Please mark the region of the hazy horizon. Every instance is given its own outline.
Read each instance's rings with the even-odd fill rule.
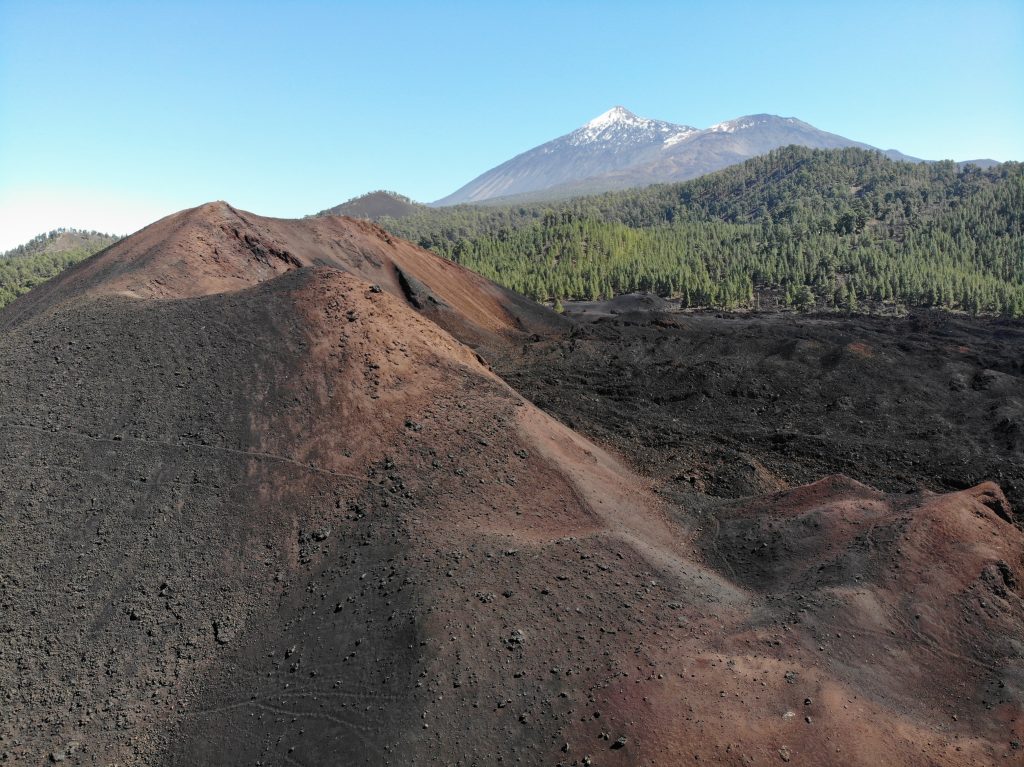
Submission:
[[[374,189],[391,189],[423,202],[442,198],[490,167],[580,126],[617,103],[644,117],[704,127],[743,115],[764,112],[799,118],[825,131],[926,159],[1024,160],[1024,8],[1018,3],[910,3],[895,10],[879,2],[832,8],[804,2],[771,6],[649,3],[626,12],[613,4],[567,3],[551,8],[532,3],[499,10],[452,2],[428,8],[398,3],[373,7],[305,2],[280,9],[229,2],[160,5],[0,2],[0,252],[58,226],[127,233],[174,211],[217,198],[264,215],[292,217],[308,214]]]

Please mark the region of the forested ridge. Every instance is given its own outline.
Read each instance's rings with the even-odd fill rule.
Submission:
[[[117,241],[118,237],[97,232],[72,229],[59,229],[37,236],[28,242],[0,255],[0,308],[39,284],[53,277],[68,267],[90,256]]]
[[[756,307],[765,299],[798,308],[862,308],[939,307],[973,313],[1024,317],[1024,165],[1009,162],[987,169],[947,162],[915,164],[891,161],[880,153],[857,149],[823,150],[788,147],[692,181],[537,205],[425,209],[408,216],[378,220],[384,228],[464,265],[508,287],[539,300],[595,299],[644,289],[683,300],[683,305],[731,308]]]
[[[771,307],[865,309],[869,310],[937,307],[977,314],[1024,317],[1024,165],[1009,162],[987,169],[946,162],[916,164],[892,161],[878,152],[857,149],[815,150],[794,145],[694,180],[556,202],[525,205],[430,208],[408,204],[414,212],[399,218],[379,217],[380,226],[536,300],[598,299],[643,289],[680,300],[684,306],[734,308]],[[117,240],[96,232],[55,230],[0,256],[0,306]]]

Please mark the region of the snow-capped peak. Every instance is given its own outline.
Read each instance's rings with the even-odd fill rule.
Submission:
[[[712,126],[706,130],[710,132],[721,132],[730,133],[754,126],[756,122],[748,120],[743,120],[741,117],[740,119],[721,122]]]
[[[539,199],[557,199],[564,193],[580,194],[658,182],[681,181],[787,144],[841,146],[855,143],[819,131],[795,118],[761,113],[741,116],[703,129],[639,116],[622,106],[616,105],[572,131],[522,153],[486,172],[436,204],[446,205],[525,195],[535,196]]]
[[[678,140],[694,129],[661,121],[640,117],[621,106],[616,106],[596,117],[566,137],[572,146],[601,145],[636,146],[649,145],[658,145],[673,137]]]
[[[591,120],[583,128],[596,129],[601,129],[618,122],[628,122],[641,121],[635,114],[621,106],[614,106],[614,107]]]

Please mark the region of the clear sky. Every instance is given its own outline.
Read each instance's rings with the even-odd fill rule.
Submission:
[[[568,132],[617,103],[645,116],[703,127],[741,115],[764,112],[796,117],[852,139],[926,158],[1024,160],[1024,0],[899,2],[561,2],[215,2],[67,2],[0,0],[0,251],[59,225],[126,233],[175,210],[218,198],[263,215],[302,216],[377,188],[393,189],[425,202],[444,196],[485,170],[533,146]]]

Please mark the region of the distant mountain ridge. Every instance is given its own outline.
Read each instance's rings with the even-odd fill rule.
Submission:
[[[77,263],[118,241],[119,237],[94,231],[86,231],[74,229],[57,229],[37,236],[28,242],[0,254],[0,309],[16,298],[61,272],[70,265]]]
[[[484,173],[451,194],[431,204],[437,206],[493,201],[532,201],[563,198],[643,186],[688,180],[788,145],[820,149],[848,148],[877,149],[867,144],[821,130],[794,117],[755,114],[721,122],[704,129],[641,117],[618,105],[574,131],[525,152]],[[891,159],[915,162],[921,161],[892,149],[882,151]]]
[[[63,254],[71,251],[86,250],[91,254],[119,240],[119,236],[88,230],[82,230],[71,228],[60,228],[38,235],[27,242],[0,254],[0,258],[15,258],[46,254]]]
[[[476,202],[550,188],[570,181],[617,172],[655,160],[664,147],[678,144],[698,132],[696,128],[639,117],[620,106],[616,106],[576,130],[517,156],[478,177],[452,194],[434,203],[440,205]]]
[[[826,149],[855,148],[879,152],[889,159],[910,162],[928,162],[893,149],[884,150],[825,131],[796,118],[764,114],[753,114],[721,122],[704,129],[638,116],[623,106],[615,106],[574,131],[520,154],[477,177],[448,196],[424,205],[395,192],[378,190],[321,211],[317,215],[345,215],[377,221],[386,218],[400,219],[420,213],[427,207],[444,207],[462,204],[530,204],[690,180],[787,146]],[[986,169],[1001,164],[990,158],[957,162],[959,166],[973,165]]]
[[[781,306],[878,309],[940,307],[970,313],[1024,317],[1024,289],[1019,201],[1024,193],[1023,164],[1009,161],[988,169],[946,161],[914,163],[893,161],[877,151],[854,148],[826,149],[787,146],[689,181],[555,200],[432,207],[408,217],[380,222],[392,234],[417,243],[539,301],[594,300],[643,290],[680,300],[685,307],[746,308]]]

